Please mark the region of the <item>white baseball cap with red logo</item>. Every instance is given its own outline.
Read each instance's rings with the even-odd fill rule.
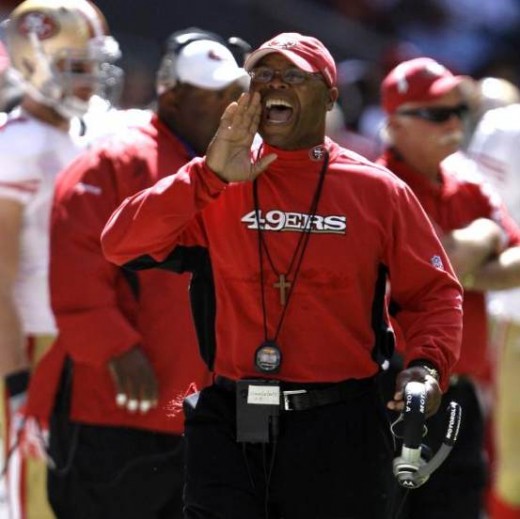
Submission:
[[[190,84],[200,88],[215,90],[219,90],[228,86],[232,83],[240,79],[248,80],[249,76],[243,68],[239,67],[233,55],[229,49],[220,43],[216,41],[201,39],[189,43],[182,49],[177,57],[175,66],[178,81]]]

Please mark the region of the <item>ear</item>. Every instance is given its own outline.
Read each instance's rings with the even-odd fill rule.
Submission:
[[[181,96],[179,96],[178,86],[176,86],[167,90],[166,90],[161,94],[157,96],[157,108],[158,112],[168,112],[169,114],[178,113],[179,105],[182,101]]]
[[[328,100],[326,105],[327,111],[332,111],[333,107],[339,96],[339,92],[337,88],[335,87],[331,87],[328,91]]]
[[[381,142],[388,146],[393,146],[395,138],[394,137],[395,132],[399,129],[399,121],[395,118],[390,115],[387,116],[379,130],[379,135]]]
[[[157,96],[159,102],[163,97],[167,102],[171,102],[174,100],[178,97],[178,93],[180,88],[180,84],[172,84],[174,85],[168,87],[164,87],[159,91],[158,89]]]

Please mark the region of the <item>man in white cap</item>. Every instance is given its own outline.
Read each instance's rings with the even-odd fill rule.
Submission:
[[[154,519],[159,517],[182,518],[183,458],[182,397],[209,382],[209,371],[198,356],[197,339],[190,312],[189,274],[177,275],[161,271],[132,274],[106,261],[98,243],[102,228],[113,210],[126,197],[153,184],[194,157],[204,153],[226,106],[238,97],[250,80],[222,39],[215,35],[194,29],[176,33],[169,38],[157,75],[157,109],[148,121],[125,130],[78,157],[58,178],[51,225],[51,295],[60,335],[34,374],[29,394],[28,415],[50,420],[50,454],[59,470],[49,470],[49,499],[59,518]],[[194,252],[186,269],[197,260],[199,279],[209,272],[206,256]],[[212,310],[210,291],[207,302]]]

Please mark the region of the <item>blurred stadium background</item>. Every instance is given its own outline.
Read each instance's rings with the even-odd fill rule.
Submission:
[[[338,62],[340,71],[341,103],[347,125],[354,130],[363,125],[370,126],[370,109],[377,106],[379,82],[382,76],[399,61],[419,54],[432,56],[457,72],[469,74],[477,78],[489,75],[506,78],[518,85],[520,81],[520,0],[182,0],[93,0],[106,15],[112,31],[120,42],[124,55],[121,63],[126,73],[126,84],[121,102],[122,106],[146,106],[154,98],[154,74],[163,41],[173,31],[192,26],[214,31],[225,36],[239,36],[256,46],[279,32],[294,31],[315,35],[327,45]],[[0,19],[4,19],[19,2],[15,0],[0,0]]]

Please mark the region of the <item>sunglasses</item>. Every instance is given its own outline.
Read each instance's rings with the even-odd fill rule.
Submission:
[[[467,104],[463,103],[453,107],[434,107],[410,109],[401,110],[396,112],[397,115],[402,115],[420,118],[434,123],[442,123],[447,121],[454,115],[461,119],[467,115],[469,108]]]
[[[271,82],[275,76],[280,76],[283,82],[292,85],[301,84],[310,79],[323,79],[322,75],[318,73],[309,73],[297,68],[292,67],[282,70],[276,70],[270,67],[262,66],[254,69],[249,72],[252,82],[265,84]]]

